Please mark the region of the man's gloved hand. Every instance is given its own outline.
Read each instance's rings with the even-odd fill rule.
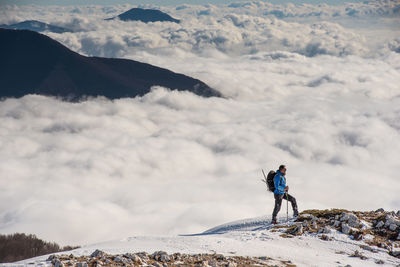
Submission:
[[[284,190],[286,192],[288,192],[289,188],[289,186],[286,186]]]

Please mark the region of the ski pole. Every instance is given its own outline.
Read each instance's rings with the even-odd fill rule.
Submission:
[[[288,200],[289,202],[288,197],[288,192],[286,192],[287,202],[287,225],[288,223]]]

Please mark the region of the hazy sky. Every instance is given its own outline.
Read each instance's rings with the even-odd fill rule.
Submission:
[[[245,0],[179,0],[148,0],[146,1],[132,0],[81,0],[1,0],[0,5],[22,5],[26,4],[49,5],[82,5],[93,4],[106,5],[123,4],[127,3],[132,4],[147,4],[166,5],[191,4],[204,4],[209,3],[218,4],[234,2],[240,2]],[[275,3],[293,3],[298,4],[307,3],[314,4],[327,3],[331,5],[340,4],[346,2],[362,2],[359,0],[353,0],[349,1],[343,0],[332,0],[328,1],[320,0],[271,0],[268,2]]]

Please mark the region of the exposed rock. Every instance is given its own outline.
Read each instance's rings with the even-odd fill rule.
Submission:
[[[196,263],[196,267],[209,267],[210,265],[209,266],[208,261],[203,261],[201,262],[197,264]]]
[[[96,257],[102,257],[106,254],[102,251],[97,249],[89,256],[94,257],[98,258]]]
[[[359,226],[357,226],[363,230],[365,230],[371,228],[372,224],[363,220],[360,220]]]
[[[158,251],[154,253],[151,256],[153,259],[161,262],[165,262],[170,261],[170,259],[167,253],[163,251]]]
[[[302,223],[295,224],[291,226],[286,229],[286,233],[288,233],[292,235],[302,235],[304,231],[304,228],[310,228],[310,224],[309,226],[306,222],[306,225],[304,222]]]
[[[362,254],[362,253],[357,250],[351,255],[349,256],[353,257],[357,257],[364,260],[368,259],[367,257]]]
[[[352,213],[342,213],[340,220],[342,221],[353,222],[357,222],[358,220],[357,216]]]
[[[125,253],[123,256],[129,259],[133,262],[138,264],[142,264],[142,260],[138,255],[129,253]]]
[[[331,228],[330,228],[327,226],[326,226],[322,229],[322,233],[328,234],[331,233]]]
[[[376,226],[378,228],[380,228],[384,226],[386,224],[382,221],[379,221]]]
[[[397,229],[397,225],[395,224],[391,224],[390,223],[389,228],[391,231],[395,231]]]
[[[50,255],[46,261],[52,261],[59,258],[58,257],[58,256],[53,254],[51,255]]]
[[[46,261],[51,261],[52,264],[57,267],[62,267],[64,266],[60,259],[61,258],[57,255],[53,255],[55,254],[51,255],[50,255]]]
[[[93,267],[102,266],[103,266],[103,262],[99,260],[96,260],[93,265]]]
[[[348,224],[344,223],[342,223],[342,225],[341,232],[345,234],[349,234],[351,229]]]
[[[79,264],[78,262],[76,266],[79,267],[88,267],[88,264],[85,262],[79,262]]]
[[[340,221],[345,222],[347,222],[350,227],[359,227],[359,220],[357,216],[355,214],[351,213],[342,213],[340,220]]]
[[[316,221],[314,221],[310,224],[310,228],[314,230],[318,230],[318,223],[317,225]]]
[[[150,256],[148,253],[144,252],[140,252],[135,254],[138,256],[143,260],[148,260]]]
[[[304,215],[303,213],[299,219],[304,219],[314,221],[316,221],[318,218],[315,216],[314,215],[305,213]]]
[[[393,250],[389,252],[389,254],[395,257],[396,257],[400,258],[400,250]]]
[[[382,208],[380,208],[375,211],[376,213],[383,212],[384,212],[384,209]]]
[[[387,216],[386,214],[385,221],[386,219],[385,226],[385,227],[389,227],[392,223],[393,224],[400,226],[400,221],[396,218],[393,216],[388,214]]]
[[[115,263],[116,262],[125,263],[125,260],[122,258],[118,256],[114,258]]]
[[[375,253],[379,252],[378,251],[377,249],[370,247],[372,246],[365,245],[361,245],[360,247],[365,250]]]
[[[339,220],[335,220],[334,225],[333,223],[333,227],[339,227],[340,225],[340,221]]]
[[[59,259],[55,259],[54,262],[52,262],[55,267],[63,267],[64,265]]]
[[[323,233],[320,237],[321,240],[328,241],[332,240],[332,238],[324,234]]]
[[[215,257],[217,260],[221,261],[226,260],[226,257],[224,255],[220,254],[216,254]]]
[[[160,260],[162,262],[166,262],[170,260],[168,255],[164,254],[166,255],[161,255]]]

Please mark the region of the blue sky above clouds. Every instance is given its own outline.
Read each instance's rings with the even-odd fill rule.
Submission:
[[[0,5],[24,5],[28,4],[47,5],[86,5],[93,4],[104,5],[127,4],[132,4],[137,5],[144,4],[167,5],[190,4],[195,4],[195,5],[211,3],[212,4],[220,4],[236,2],[245,2],[242,0],[194,0],[191,1],[187,0],[147,0],[149,1],[127,0],[16,0],[4,0],[0,1]],[[363,2],[359,0],[353,0],[349,1],[343,0],[332,0],[328,1],[314,0],[271,0],[267,1],[275,4],[284,4],[288,3],[301,4],[305,3],[312,4],[319,4],[326,3],[330,5],[334,5],[341,4],[347,2]]]

